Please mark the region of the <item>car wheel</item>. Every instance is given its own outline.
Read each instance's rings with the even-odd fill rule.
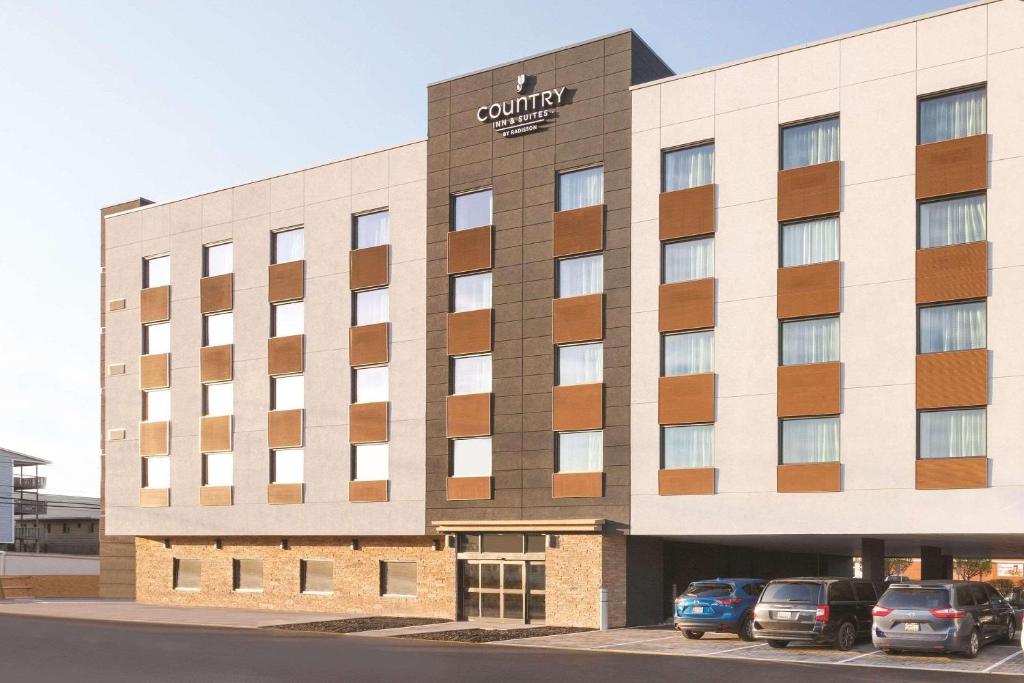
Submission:
[[[968,640],[967,648],[963,654],[965,658],[972,659],[976,658],[979,653],[981,645],[981,638],[977,629],[973,629]]]
[[[769,640],[768,643],[772,648],[785,648],[788,644],[789,641],[783,640]]]
[[[1007,625],[1006,634],[1005,638],[1006,642],[1011,643],[1015,640],[1016,634],[1016,623],[1015,616],[1011,614]]]
[[[685,638],[690,639],[696,640],[702,638],[704,634],[702,631],[686,630],[683,631]]]
[[[853,648],[856,642],[856,638],[857,634],[855,625],[851,621],[847,621],[840,624],[836,639],[836,647],[842,651],[848,651]]]
[[[753,625],[753,617],[751,613],[748,613],[741,621],[738,631],[738,635],[741,640],[750,642],[754,640]]]

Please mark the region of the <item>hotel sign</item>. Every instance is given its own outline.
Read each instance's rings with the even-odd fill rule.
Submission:
[[[491,123],[493,129],[504,137],[512,137],[540,130],[552,115],[555,108],[567,102],[565,96],[567,88],[564,86],[529,94],[522,94],[527,84],[527,77],[521,74],[517,80],[517,90],[518,96],[512,99],[479,107],[476,114],[478,121]]]

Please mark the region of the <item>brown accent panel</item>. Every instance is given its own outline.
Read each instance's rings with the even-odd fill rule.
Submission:
[[[123,298],[113,299],[114,300],[109,301],[108,306],[108,311],[116,311],[125,309],[127,304],[126,299]]]
[[[233,504],[233,486],[200,486],[200,506],[229,506]]]
[[[205,314],[231,310],[233,306],[233,273],[227,273],[221,275],[202,278],[200,282],[200,293],[201,313]]]
[[[661,240],[668,240],[715,233],[715,199],[716,185],[710,184],[691,188],[661,193],[659,199],[659,236]]]
[[[140,300],[140,319],[142,324],[166,321],[170,319],[170,285],[141,289]]]
[[[446,484],[446,498],[451,501],[458,500],[490,500],[493,496],[493,477],[447,477]]]
[[[841,181],[841,169],[839,160],[825,163],[778,171],[777,217],[779,222],[837,213],[840,211]]]
[[[202,453],[219,452],[228,452],[232,450],[232,416],[205,416],[201,418],[201,440],[200,449]]]
[[[659,470],[659,496],[684,495],[703,495],[715,493],[715,479],[716,469],[712,467],[705,468],[691,468],[663,469]]]
[[[304,366],[303,350],[304,344],[304,335],[300,334],[283,337],[268,338],[268,374],[273,376],[299,373],[303,372]]]
[[[144,355],[140,357],[140,389],[145,390],[166,388],[170,386],[170,376],[169,371],[170,357],[168,353]]]
[[[486,353],[491,351],[493,342],[492,331],[493,309],[482,309],[478,310],[447,314],[447,355],[461,355],[477,353]]]
[[[169,427],[170,423],[166,421],[160,421],[158,422],[141,422],[139,426],[139,432],[140,454],[145,456],[154,455],[169,455]]]
[[[716,376],[713,372],[690,375],[663,377],[659,378],[658,392],[659,398],[658,406],[659,424],[666,425],[709,423],[715,421],[715,382]]]
[[[989,486],[988,478],[989,460],[985,455],[974,457],[921,459],[916,460],[916,489],[952,489],[985,488]]]
[[[552,339],[554,344],[601,340],[604,335],[604,295],[599,293],[587,295],[552,299]]]
[[[447,274],[455,274],[479,270],[489,269],[493,267],[492,226],[485,226],[465,230],[448,232],[447,239]]]
[[[480,436],[489,436],[492,432],[492,393],[481,393],[479,394],[456,395],[447,397],[446,413],[447,435],[450,438]]]
[[[573,472],[571,473],[552,473],[551,497],[556,498],[603,497],[604,472]]]
[[[715,278],[704,279],[661,285],[659,289],[659,332],[680,331],[713,327],[715,323]]]
[[[140,491],[140,507],[169,507],[169,489],[163,488],[159,489],[153,488],[142,488]]]
[[[919,249],[916,253],[916,302],[920,304],[988,297],[988,241],[977,242],[924,249]]]
[[[303,409],[293,409],[289,410],[274,410],[268,412],[268,446],[272,449],[298,448],[303,446]]]
[[[385,502],[389,500],[388,480],[375,480],[371,481],[349,481],[349,502]]]
[[[204,347],[200,348],[200,367],[201,383],[229,381],[233,379],[233,344],[227,344],[218,346]]]
[[[838,314],[840,310],[840,261],[833,261],[824,263],[782,268],[777,270],[777,315],[780,320],[784,319],[819,315]]]
[[[916,361],[916,408],[923,409],[981,406],[989,404],[989,354],[987,349],[919,354]]]
[[[916,198],[921,199],[986,189],[988,184],[988,134],[981,134],[973,136],[921,145],[916,147]]]
[[[389,285],[389,245],[385,244],[379,246],[357,249],[350,252],[350,289],[357,290],[375,287],[381,287]]]
[[[555,212],[553,218],[553,256],[557,257],[599,251],[604,248],[604,219],[605,205],[601,204],[577,209]]]
[[[783,366],[777,367],[777,407],[778,417],[793,417],[827,415],[835,415],[841,413],[841,364],[837,362]]]
[[[811,463],[783,464],[777,466],[777,490],[781,493],[819,492],[836,492],[841,491],[841,465],[838,461],[829,463]]]
[[[351,444],[368,443],[379,443],[388,441],[388,427],[389,405],[387,401],[380,402],[351,404],[349,410],[349,440]]]
[[[349,361],[351,366],[360,366],[387,363],[389,359],[389,323],[376,323],[378,324],[356,326],[350,328],[349,337]]]
[[[268,298],[271,303],[302,299],[304,295],[304,260],[300,260],[278,264],[273,264],[268,267],[268,278],[269,282],[268,293]]]
[[[556,386],[552,388],[552,431],[570,431],[603,429],[604,423],[604,414],[603,409],[604,387],[603,383]]]
[[[304,484],[300,483],[272,483],[268,485],[268,504],[299,504],[303,503]]]

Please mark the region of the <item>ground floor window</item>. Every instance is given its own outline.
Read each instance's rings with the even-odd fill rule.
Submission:
[[[236,591],[262,591],[263,587],[263,563],[261,559],[233,559],[233,589]]]
[[[197,591],[201,589],[201,561],[197,559],[175,558],[173,561],[173,587],[176,590],[191,591]]]
[[[302,560],[300,564],[300,584],[302,593],[325,594],[333,592],[333,574],[334,562],[329,560]]]
[[[381,566],[381,595],[395,596],[416,597],[417,562],[409,561],[382,561]]]

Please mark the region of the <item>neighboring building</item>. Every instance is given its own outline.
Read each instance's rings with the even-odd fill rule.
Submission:
[[[1024,247],[1018,219],[1024,209],[1024,2],[1004,0],[978,3],[678,77],[632,32],[627,31],[428,86],[428,139],[183,200],[157,204],[139,200],[103,211],[103,343],[104,532],[136,546],[104,544],[102,573],[144,602],[544,621],[551,624],[598,626],[600,590],[607,589],[609,624],[657,622],[667,612],[674,588],[706,576],[853,573],[852,557],[863,557],[863,575],[881,580],[884,555],[921,556],[924,576],[949,576],[952,556],[1021,556],[1024,548],[1015,513],[1024,494],[1023,356],[1016,351],[1024,324]]]
[[[98,498],[61,495],[53,494],[42,494],[38,497],[43,509],[37,520],[34,515],[19,522],[16,535],[19,540],[24,539],[33,541],[30,547],[40,552],[85,555],[99,555],[99,528],[100,510]]]
[[[38,467],[50,464],[48,461],[4,448],[0,448],[0,544],[5,545],[12,550],[39,550],[39,535],[33,531],[26,531],[24,526],[25,520],[36,520],[46,509],[39,491],[46,487],[46,478],[39,475]]]

